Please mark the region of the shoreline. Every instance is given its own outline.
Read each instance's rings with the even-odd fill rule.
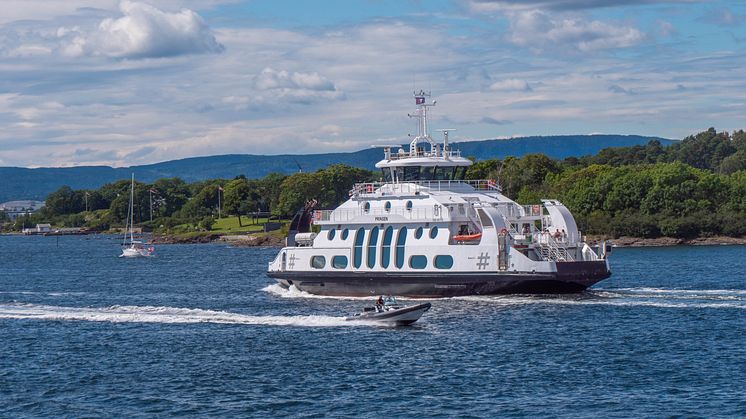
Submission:
[[[285,237],[270,233],[228,234],[209,232],[202,232],[198,234],[181,235],[177,234],[153,234],[150,243],[155,244],[199,244],[223,242],[235,247],[283,247]],[[701,237],[686,239],[669,237],[649,238],[644,238],[624,236],[617,238],[611,238],[594,235],[589,235],[586,240],[589,245],[597,245],[605,240],[612,243],[614,247],[657,247],[680,246],[735,245],[746,245],[746,237],[735,237],[723,236]],[[25,236],[21,233],[15,233],[1,232],[0,236]],[[120,234],[109,232],[100,232],[95,234]]]

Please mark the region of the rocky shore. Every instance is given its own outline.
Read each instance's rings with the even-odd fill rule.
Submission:
[[[282,247],[285,239],[276,234],[260,233],[237,235],[227,235],[205,232],[205,233],[186,235],[153,235],[152,244],[178,244],[224,242],[236,247],[254,247],[258,246],[269,247]],[[686,245],[746,245],[746,237],[731,237],[723,236],[703,237],[691,239],[684,239],[668,237],[652,238],[623,237],[615,238],[605,238],[601,236],[587,236],[589,245],[599,244],[603,240],[609,241],[618,247],[652,247]]]
[[[724,236],[702,237],[691,239],[685,239],[668,237],[650,238],[641,238],[624,236],[615,239],[611,238],[606,238],[606,240],[611,242],[618,247],[655,247],[666,246],[689,245],[746,245],[746,237],[730,237]],[[604,238],[602,237],[588,237],[589,244],[599,244]]]
[[[283,246],[284,242],[283,238],[273,234],[261,233],[238,235],[225,235],[217,233],[202,233],[200,234],[178,235],[153,235],[150,243],[157,244],[194,244],[218,242],[225,242],[236,247],[251,247],[255,246],[274,247],[279,247]]]

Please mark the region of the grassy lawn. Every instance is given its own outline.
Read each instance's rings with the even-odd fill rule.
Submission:
[[[225,217],[215,220],[215,223],[212,227],[212,232],[229,234],[234,233],[242,233],[263,231],[263,223],[267,222],[267,218],[257,218],[257,224],[252,224],[252,217],[242,217],[243,227],[239,226],[238,217],[232,216],[230,217]]]

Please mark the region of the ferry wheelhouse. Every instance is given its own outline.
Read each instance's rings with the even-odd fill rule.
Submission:
[[[448,130],[443,130],[444,143],[435,143],[428,131],[428,110],[435,102],[428,103],[429,92],[415,92],[417,111],[409,116],[418,120],[418,132],[407,150],[393,146],[384,147],[384,159],[375,164],[382,172],[382,182],[356,184],[350,192],[350,199],[334,210],[316,210],[312,200],[293,218],[285,246],[269,264],[268,275],[286,287],[294,286],[312,294],[338,296],[396,295],[414,297],[439,297],[484,294],[579,292],[611,275],[608,259],[611,248],[604,243],[595,249],[586,243],[570,211],[557,200],[546,199],[534,205],[520,205],[503,195],[495,180],[466,180],[466,171],[472,163],[448,144]]]

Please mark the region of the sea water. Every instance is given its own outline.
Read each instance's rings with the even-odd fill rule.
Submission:
[[[615,249],[611,259],[613,276],[584,293],[559,296],[478,296],[433,300],[433,308],[411,327],[394,328],[343,321],[374,299],[316,297],[294,290],[283,290],[264,274],[276,248],[232,248],[219,244],[158,246],[154,259],[121,259],[118,243],[108,236],[62,237],[0,237],[0,416],[138,416],[169,415],[260,416],[466,417],[523,416],[746,416],[746,246],[727,246]]]

